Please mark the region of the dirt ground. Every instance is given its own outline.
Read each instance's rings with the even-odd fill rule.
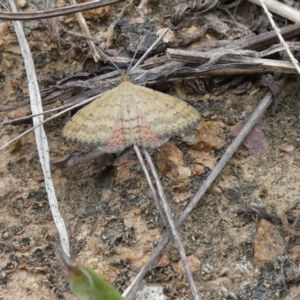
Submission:
[[[300,152],[300,85],[296,79],[289,79],[280,95],[275,115],[270,108],[264,115],[257,126],[262,133],[266,149],[256,154],[243,147],[237,152],[181,228],[180,232],[199,292],[203,299],[287,299],[288,293],[299,293],[300,257],[300,236],[296,226],[292,235],[280,221],[273,223],[261,218],[256,214],[237,215],[236,210],[257,206],[264,209],[274,216],[286,216],[291,224],[299,213]],[[94,162],[88,162],[66,169],[53,168],[52,176],[61,211],[67,226],[70,241],[72,258],[79,264],[92,267],[120,291],[124,291],[151,254],[163,234],[164,229],[142,170],[133,151],[129,151],[123,159],[99,173]],[[75,299],[69,288],[66,276],[56,255],[58,236],[49,208],[35,142],[34,134],[31,133],[0,153],[0,299],[6,300],[15,299]],[[233,139],[232,130],[239,121],[247,119],[268,90],[259,86],[259,76],[250,76],[246,79],[252,88],[240,95],[232,89],[219,96],[207,93],[200,95],[186,91],[183,83],[177,80],[167,92],[186,100],[200,111],[203,120],[196,131],[192,131],[184,137],[176,137],[161,148],[149,151],[159,170],[160,177],[172,210],[177,218]],[[25,30],[32,52],[41,89],[48,87],[50,78],[74,73],[81,70],[81,62],[73,61],[66,50],[54,55],[56,47],[44,21],[25,22]],[[1,22],[0,27],[0,37],[4,42],[1,47],[0,84],[1,89],[0,102],[1,107],[20,102],[28,92],[25,70],[19,48],[11,23]],[[147,275],[144,281],[163,286],[166,299],[190,299],[189,288],[181,266],[179,254],[173,246],[169,245],[161,259]],[[87,151],[88,149],[65,141],[60,134],[70,115],[65,115],[49,122],[44,126],[49,142],[51,162],[56,161],[74,150]],[[2,126],[0,141],[1,146],[30,127],[30,125]],[[30,110],[27,104],[12,111],[0,111],[0,121],[25,116]],[[184,142],[195,133],[201,137],[206,135],[207,149],[196,149]],[[107,24],[114,19],[113,11],[100,19]],[[77,29],[75,19],[66,21],[71,16],[63,18],[64,22]],[[158,19],[157,9],[154,4],[151,8],[154,18]],[[163,5],[165,16],[169,9]],[[104,25],[97,23],[98,31]],[[60,105],[59,98],[54,105]]]

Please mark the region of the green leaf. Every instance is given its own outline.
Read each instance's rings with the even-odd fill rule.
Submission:
[[[70,282],[71,289],[77,297],[81,300],[123,300],[120,294],[108,283],[98,274],[92,269],[87,267],[81,267],[72,262],[68,256],[64,252],[61,247],[58,247],[58,254],[64,266],[69,278]]]
[[[98,274],[90,268],[86,267],[75,267],[69,274],[70,284],[72,290],[80,300],[123,300],[119,293]]]

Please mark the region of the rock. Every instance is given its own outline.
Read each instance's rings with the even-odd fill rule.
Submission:
[[[284,240],[275,226],[269,222],[265,220],[261,220],[260,225],[256,233],[254,240],[254,262],[256,266],[261,266],[267,262],[271,261],[281,254],[283,250],[284,244]]]
[[[192,273],[194,273],[200,270],[201,263],[195,255],[191,255],[187,257],[190,269]],[[174,264],[175,271],[181,275],[185,274],[185,270],[181,259],[175,266]]]

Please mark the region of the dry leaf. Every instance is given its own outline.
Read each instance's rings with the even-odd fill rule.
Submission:
[[[179,181],[183,182],[189,177],[191,176],[191,169],[185,166],[183,158],[183,154],[179,148],[172,141],[162,147],[157,157],[157,164],[158,168],[163,174],[169,178],[174,181]]]

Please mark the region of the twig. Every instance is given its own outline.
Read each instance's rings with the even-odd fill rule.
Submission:
[[[258,56],[258,57],[262,58],[263,57],[268,56],[281,51],[284,50],[284,46],[280,43],[279,44],[271,46],[271,47],[260,52],[257,52]],[[300,50],[300,42],[296,42],[298,41],[294,42],[286,42],[288,45],[290,50],[296,51]]]
[[[296,23],[298,23],[300,19],[300,12],[292,7],[285,4],[276,0],[264,0],[265,4],[268,8],[268,10],[272,11],[272,12],[281,16]],[[248,1],[258,5],[261,5],[261,1],[259,0],[248,0]]]
[[[84,33],[87,37],[91,37],[91,34],[89,29],[83,16],[82,12],[79,12],[75,14],[81,27]],[[98,62],[101,58],[98,53],[95,46],[94,42],[90,40],[87,40],[88,46],[89,44],[90,51],[93,57],[95,62]],[[77,5],[76,0],[70,0],[70,1],[73,5]]]
[[[150,167],[153,176],[155,180],[160,198],[163,204],[164,211],[163,212],[157,196],[156,192],[152,183],[147,169],[145,165],[141,154],[137,145],[134,145],[134,149],[142,166],[157,206],[159,209],[162,218],[167,229],[168,235],[171,241],[175,246],[178,250],[184,267],[186,272],[188,281],[191,288],[193,299],[199,299],[197,291],[189,266],[185,251],[180,238],[179,234],[177,230],[168,204],[160,182],[156,171],[150,156],[144,148],[144,155]]]
[[[193,50],[189,50],[175,49],[168,48],[167,51],[168,58],[173,61],[175,60],[180,62],[191,63],[205,63],[209,62],[216,52],[218,53],[218,63],[220,64],[213,64],[218,68],[215,72],[222,72],[223,75],[227,73],[224,64],[228,64],[226,68],[230,67],[230,64],[241,64],[239,69],[242,69],[244,63],[244,73],[259,73],[278,72],[291,74],[295,74],[299,73],[295,69],[295,65],[291,62],[268,59],[264,59],[260,58],[243,56],[241,52],[240,56],[238,50],[230,50],[235,51],[235,55],[226,51],[228,50],[219,53],[217,51],[206,52],[198,52]],[[194,68],[194,72],[202,70],[205,72],[210,71],[211,76],[213,70],[208,67],[210,66],[205,64],[197,68]],[[250,69],[251,64],[256,68]],[[207,67],[207,71],[204,71],[206,67]]]
[[[143,151],[146,159],[149,165],[156,183],[156,184],[160,198],[163,204],[164,210],[166,214],[169,225],[171,228],[174,240],[175,240],[175,245],[178,249],[184,267],[191,290],[193,298],[194,299],[199,299],[199,298],[196,286],[191,272],[189,266],[187,258],[178,232],[169,206],[167,202],[166,197],[161,184],[157,173],[154,165],[148,152],[144,149]]]
[[[70,6],[62,8],[51,9],[44,11],[35,12],[29,13],[15,12],[9,13],[11,12],[0,12],[0,20],[31,20],[51,18],[74,13],[81,12],[86,10],[90,10],[96,8],[105,6],[123,1],[121,0],[97,0],[89,2],[88,2],[76,5],[77,6]]]
[[[167,230],[172,241],[172,235],[170,227],[167,222],[166,218],[159,201],[157,194],[153,185],[148,171],[144,163],[144,161],[141,154],[139,149],[138,146],[134,145],[134,149],[141,165],[147,180],[148,184],[150,188],[154,199],[156,204],[156,206],[160,213],[160,215]]]
[[[57,18],[50,18],[46,20],[51,34],[52,38],[56,44],[59,50],[60,48],[61,50],[61,41],[59,29],[59,19]],[[50,9],[52,7],[51,4],[52,1],[48,0],[43,0],[44,6],[46,9]]]
[[[102,95],[98,95],[84,101],[66,108],[62,111],[52,116],[47,119],[40,122],[39,124],[35,125],[22,133],[16,137],[9,141],[5,144],[0,147],[0,151],[6,148],[10,145],[17,140],[21,138],[30,132],[34,130],[40,126],[53,119],[58,117],[59,116],[64,114],[69,111],[73,109],[81,106],[84,104],[88,103],[101,96]],[[45,114],[42,112],[40,112],[36,114],[33,114],[33,116],[35,115],[39,116]]]
[[[26,116],[18,118],[5,121],[0,124],[5,125],[11,124],[18,123],[19,123],[22,121],[27,120],[40,115],[45,115],[60,110],[64,108],[68,108],[73,109],[75,105],[69,104],[67,105],[66,105],[58,107],[48,110],[41,112],[37,114],[26,115]],[[93,97],[92,99],[88,99],[88,100],[93,101]],[[81,102],[80,104],[82,104]],[[67,112],[66,110],[65,112]]]
[[[288,55],[295,67],[299,74],[300,74],[300,69],[298,61],[295,58],[291,52],[288,45],[283,38],[280,32],[280,30],[276,25],[273,19],[273,17],[266,6],[264,0],[260,0],[260,2],[269,20],[279,39],[281,43],[284,47]],[[300,12],[299,14],[298,21],[296,22],[299,22],[300,18]]]
[[[281,219],[275,215],[268,213],[266,209],[262,207],[255,205],[251,205],[241,208],[238,209],[232,212],[238,215],[256,215],[260,218],[264,219],[270,222],[271,223],[276,224],[281,223]]]
[[[181,225],[190,214],[194,207],[198,204],[202,197],[220,173],[237,150],[240,146],[245,138],[250,132],[261,116],[272,102],[273,94],[269,91],[262,100],[258,106],[252,114],[247,122],[240,132],[233,141],[228,147],[220,160],[212,172],[208,176],[191,201],[182,213],[176,223],[176,227],[182,226]],[[161,241],[157,246],[155,251],[140,271],[130,286],[126,290],[125,294],[126,296],[126,300],[132,300],[137,290],[140,283],[146,274],[158,258],[161,253],[169,241],[168,235],[164,235]],[[278,82],[281,89],[284,84],[286,79],[285,77]]]
[[[263,33],[259,35],[252,36],[248,36],[241,38],[237,40],[231,41],[224,40],[211,42],[205,44],[194,48],[194,50],[201,51],[207,51],[213,49],[215,52],[215,48],[221,47],[220,49],[224,50],[231,49],[241,49],[254,50],[261,49],[272,44],[277,43],[278,38],[275,31],[272,31]],[[296,37],[300,35],[300,22],[295,24],[286,26],[281,29],[281,35],[287,39]]]
[[[53,183],[51,177],[49,150],[47,139],[44,129],[41,125],[43,121],[43,115],[41,115],[33,118],[33,123],[35,126],[35,135],[39,157],[43,172],[45,185],[51,211],[55,223],[60,237],[60,241],[63,249],[66,254],[69,255],[69,242],[65,224],[63,219],[59,211],[58,204]],[[26,70],[29,86],[30,101],[33,114],[37,114],[43,111],[40,94],[33,61],[28,43],[27,43],[21,22],[14,21],[13,24],[18,38]],[[13,0],[9,0],[12,11],[17,11]]]

